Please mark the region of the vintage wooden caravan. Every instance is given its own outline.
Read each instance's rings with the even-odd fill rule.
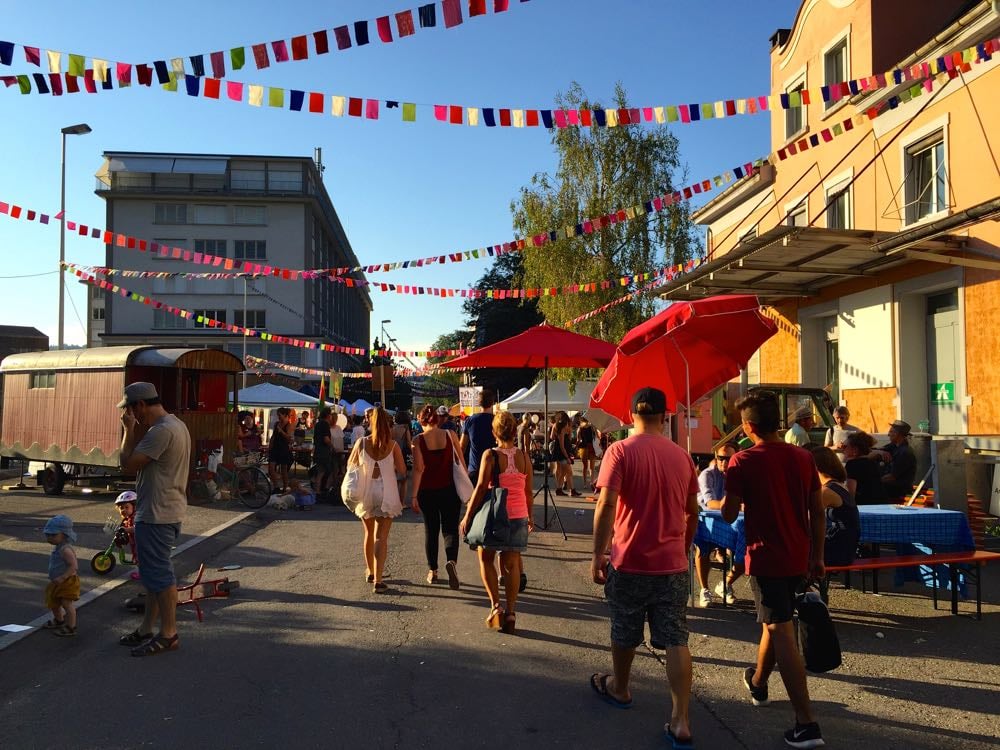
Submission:
[[[203,451],[222,446],[227,457],[232,457],[236,447],[237,417],[233,399],[238,395],[236,374],[243,371],[241,359],[217,349],[159,348],[152,346],[116,346],[95,348],[24,353],[7,356],[0,365],[4,381],[2,421],[0,428],[0,456],[47,463],[39,479],[48,494],[59,494],[67,480],[94,474],[93,468],[104,473],[118,473],[122,428],[120,420],[121,410],[115,408],[127,383],[146,381],[155,384],[165,408],[185,422],[192,436],[192,463]]]

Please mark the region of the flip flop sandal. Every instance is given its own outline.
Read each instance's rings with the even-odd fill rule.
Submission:
[[[155,637],[153,633],[143,634],[136,630],[135,630],[130,633],[120,637],[119,642],[120,645],[126,646],[134,648],[135,647],[140,646]]]
[[[160,654],[169,651],[177,650],[179,647],[179,640],[177,635],[170,638],[158,635],[152,638],[143,644],[131,650],[132,657],[142,657]]]
[[[44,629],[55,630],[64,627],[64,620],[58,620],[50,619],[41,627]]]
[[[665,730],[666,739],[671,743],[673,750],[693,750],[694,748],[693,736],[682,740],[675,735],[671,727],[668,724]]]
[[[607,691],[607,682],[612,676],[607,674],[594,673],[591,677],[590,682],[590,686],[599,697],[605,702],[613,707],[620,709],[630,709],[633,704],[632,700],[623,702],[616,698]]]
[[[446,570],[449,581],[449,587],[453,590],[458,590],[460,587],[460,581],[457,572],[457,564],[453,561],[449,561],[446,565]]]
[[[70,627],[65,625],[53,631],[54,635],[61,637],[74,637],[77,635],[77,631],[75,627]]]

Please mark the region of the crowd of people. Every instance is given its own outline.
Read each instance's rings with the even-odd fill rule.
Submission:
[[[466,419],[459,437],[446,409],[423,406],[415,421],[403,410],[391,417],[379,404],[355,420],[349,434],[330,408],[297,416],[290,409],[277,409],[268,458],[278,482],[288,482],[288,453],[313,429],[313,483],[320,495],[339,484],[342,501],[361,520],[365,580],[375,595],[389,590],[384,577],[391,527],[407,506],[422,516],[428,585],[438,584],[443,538],[445,575],[451,589],[459,589],[458,551],[483,504],[502,501],[508,541],[478,545],[476,555],[489,606],[485,626],[515,634],[518,598],[526,583],[522,559],[533,524],[533,463],[552,470],[559,493],[577,495],[571,464],[578,457],[587,481],[600,493],[594,513],[592,579],[603,587],[610,612],[611,672],[592,674],[590,686],[602,700],[618,708],[631,708],[630,666],[648,624],[650,645],[665,651],[672,703],[666,734],[674,749],[694,746],[688,708],[693,674],[686,616],[689,587],[688,558],[703,510],[717,510],[728,524],[743,514],[746,551],[699,546],[695,557],[701,607],[712,603],[708,571],[712,554],[736,555],[733,567],[714,592],[731,602],[734,581],[747,575],[761,629],[755,663],[744,670],[741,681],[754,706],[768,703],[768,678],[777,667],[794,709],[795,723],[783,737],[792,748],[816,748],[824,743],[809,698],[805,672],[792,624],[796,595],[824,576],[827,565],[843,565],[857,554],[860,528],[858,505],[903,497],[911,489],[917,467],[905,421],[891,423],[888,446],[875,451],[873,438],[849,424],[848,409],[840,407],[822,445],[813,442],[813,416],[803,408],[791,416],[794,426],[781,437],[778,398],[767,392],[754,393],[736,404],[748,447],[718,444],[710,465],[699,473],[691,455],[665,436],[666,396],[650,386],[634,393],[631,409],[634,427],[631,436],[610,444],[585,420],[556,413],[543,433],[536,419],[494,409],[494,395],[483,391],[478,412]],[[170,555],[184,519],[191,444],[187,426],[165,410],[152,383],[131,383],[122,398],[122,468],[137,475],[130,526],[146,603],[142,624],[118,640],[140,658],[179,648],[176,618],[177,586]],[[52,549],[45,600],[52,617],[45,626],[61,637],[76,635],[79,580],[72,519],[60,514],[43,529]],[[254,419],[241,419],[241,448],[253,443]]]

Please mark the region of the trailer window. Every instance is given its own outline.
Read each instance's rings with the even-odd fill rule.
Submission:
[[[32,389],[49,388],[55,388],[56,380],[56,373],[53,371],[47,371],[43,372],[36,372],[31,374],[30,387]]]

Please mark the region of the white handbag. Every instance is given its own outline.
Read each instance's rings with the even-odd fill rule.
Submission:
[[[453,461],[452,468],[454,485],[457,494],[462,503],[468,503],[473,494],[475,487],[462,463],[456,447],[453,440],[449,437],[453,450]]]
[[[593,448],[595,456],[598,459],[602,458],[604,452],[599,439],[596,436],[593,441]]]

